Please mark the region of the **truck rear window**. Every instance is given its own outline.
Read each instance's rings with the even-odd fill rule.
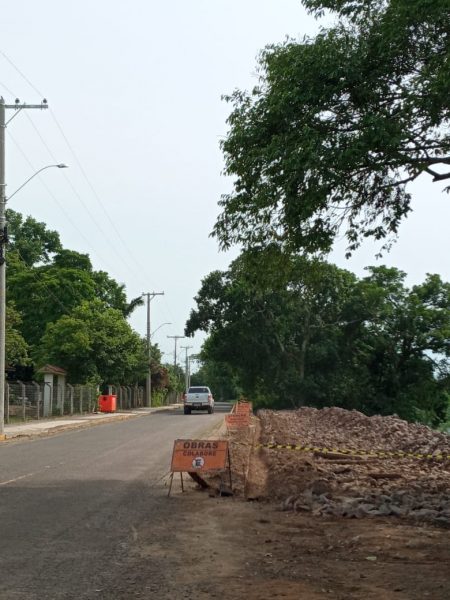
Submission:
[[[188,391],[188,393],[209,393],[209,389],[206,387],[190,387]]]

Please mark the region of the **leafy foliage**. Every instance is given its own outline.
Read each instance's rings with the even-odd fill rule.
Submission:
[[[63,316],[55,322],[48,325],[38,352],[40,362],[57,364],[67,370],[71,381],[82,382],[95,379],[112,383],[133,383],[144,377],[147,369],[147,354],[145,342],[134,332],[118,310],[106,307],[99,299],[89,302],[83,302],[68,315]]]
[[[120,311],[126,319],[137,306],[142,304],[141,296],[128,303],[124,285],[118,283],[102,271],[94,271],[88,255],[65,249],[61,249],[45,264],[34,266],[27,265],[13,252],[8,255],[8,294],[14,301],[23,318],[21,330],[31,347],[38,345],[45,331],[47,324],[54,322],[63,315],[68,314],[83,301],[102,300],[106,306]]]
[[[5,334],[6,338],[5,351],[5,358],[7,366],[16,364],[27,365],[30,361],[28,353],[28,345],[18,329],[21,323],[21,319],[20,315],[11,302],[8,302],[6,309],[6,327]]]
[[[270,46],[263,51],[259,59],[260,83],[251,93],[236,91],[226,99],[234,106],[228,120],[230,128],[223,145],[227,174],[235,179],[234,192],[221,198],[222,211],[213,232],[224,249],[237,242],[247,248],[275,243],[286,249],[329,250],[338,231],[345,226],[349,252],[355,249],[364,237],[371,236],[378,240],[396,235],[400,223],[410,210],[408,184],[423,174],[436,182],[449,180],[450,151],[448,90],[450,86],[450,13],[448,0],[302,0],[318,16],[328,9],[337,13],[339,20],[335,27],[322,31],[316,38]]]
[[[207,385],[212,391],[215,399],[219,401],[224,401],[237,399],[241,394],[238,381],[230,366],[226,363],[222,362],[217,362],[206,357],[204,364],[191,376],[191,385],[196,386]]]
[[[6,218],[8,223],[9,245],[8,251],[19,255],[23,263],[30,267],[40,263],[46,263],[50,261],[53,254],[62,250],[59,234],[55,231],[48,230],[45,224],[37,221],[33,217],[28,216],[24,219],[21,214],[11,209],[6,209]]]
[[[57,232],[48,230],[44,223],[39,223],[31,217],[24,218],[18,213],[8,210],[8,217],[10,225],[10,242],[7,255],[7,360],[9,365],[24,366],[31,362],[29,356],[37,363],[51,362],[59,366],[66,367],[73,382],[100,381],[111,383],[135,383],[145,377],[148,362],[144,343],[125,320],[136,307],[142,304],[141,296],[128,302],[124,285],[118,283],[105,272],[93,270],[89,255],[63,248]],[[154,347],[154,362],[153,371],[157,373],[160,360],[160,352]]]
[[[185,330],[188,336],[201,329],[209,334],[201,353],[206,365],[226,365],[235,383],[260,405],[283,407],[307,404],[316,406],[335,405],[362,410],[367,413],[398,414],[405,418],[438,421],[445,413],[450,391],[450,284],[443,283],[437,275],[429,276],[423,284],[409,289],[404,286],[404,272],[384,267],[370,268],[368,276],[358,280],[353,274],[318,259],[280,255],[272,249],[269,253],[254,251],[243,253],[226,272],[215,271],[206,277],[196,298],[197,308],[192,311]]]

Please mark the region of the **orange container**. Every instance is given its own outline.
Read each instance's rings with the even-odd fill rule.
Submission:
[[[99,409],[100,412],[107,413],[116,412],[116,402],[117,398],[116,395],[100,395],[98,399]]]

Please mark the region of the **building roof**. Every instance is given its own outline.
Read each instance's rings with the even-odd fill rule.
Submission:
[[[48,364],[46,364],[37,371],[40,373],[46,374],[61,375],[67,375],[67,371],[64,369],[60,367]]]

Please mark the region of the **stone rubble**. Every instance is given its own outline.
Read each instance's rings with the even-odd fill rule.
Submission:
[[[280,501],[283,510],[307,511],[315,515],[354,518],[394,516],[450,527],[450,460],[441,461],[426,459],[358,457],[307,453],[290,450],[277,450],[261,448],[259,452],[268,467],[267,497]],[[261,410],[258,414],[261,426],[260,444],[289,444],[334,449],[369,451],[399,451],[426,454],[439,454],[450,455],[450,436],[432,429],[424,425],[409,423],[394,416],[376,416],[368,417],[357,411],[349,411],[335,407],[319,409],[305,407],[294,411],[279,411]]]

